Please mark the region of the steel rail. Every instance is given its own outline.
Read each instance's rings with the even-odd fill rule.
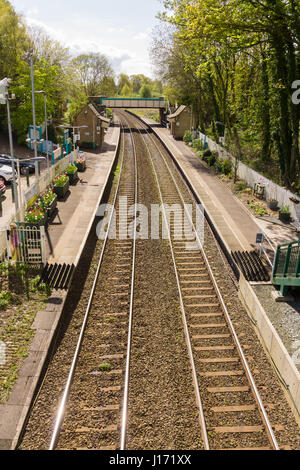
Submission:
[[[71,366],[69,372],[67,381],[58,411],[50,443],[49,450],[54,450],[57,444],[64,418],[65,409],[76,367],[78,360],[79,354],[83,339],[95,291],[100,271],[109,234],[114,211],[112,210],[110,215],[109,222],[98,263],[97,269],[93,283],[87,307],[85,313],[79,337],[77,343]],[[117,199],[123,167],[125,150],[125,136],[123,127],[121,126],[123,133],[123,144],[122,157],[119,176],[115,194],[113,203],[113,207],[115,207]]]
[[[152,159],[151,154],[149,147],[146,142],[144,137],[138,128],[137,128],[140,135],[141,136],[149,155],[156,181],[160,197],[163,213],[165,223],[168,235],[174,268],[178,290],[183,323],[187,345],[191,367],[197,403],[199,411],[199,417],[201,432],[203,440],[205,450],[209,450],[209,446],[208,437],[206,429],[205,421],[202,403],[200,393],[195,364],[193,355],[191,342],[184,305],[183,298],[175,258],[172,240],[169,228],[162,195],[161,188],[159,182],[157,173]]]
[[[128,403],[129,390],[130,368],[131,344],[132,336],[133,314],[134,289],[135,275],[136,242],[137,216],[138,183],[137,179],[138,177],[137,164],[136,149],[131,129],[128,121],[124,118],[127,125],[130,131],[132,142],[134,155],[135,167],[135,200],[134,227],[133,250],[132,266],[131,289],[129,319],[126,360],[125,376],[124,383],[123,406],[121,421],[121,429],[120,450],[125,450],[126,445],[127,427]]]
[[[245,356],[231,320],[230,316],[211,267],[196,229],[188,211],[186,213],[189,219],[192,228],[196,236],[199,247],[201,251],[216,291],[228,324],[238,351],[240,357],[257,403],[259,408],[260,413],[267,431],[271,444],[275,450],[279,450],[279,446],[278,444],[261,398],[257,388]],[[155,146],[162,158],[176,187],[179,197],[184,205],[185,202],[180,190],[167,162],[160,149],[151,135],[147,126],[145,128],[150,139]]]

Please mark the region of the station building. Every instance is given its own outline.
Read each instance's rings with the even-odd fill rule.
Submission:
[[[172,135],[175,139],[183,139],[185,131],[192,129],[192,111],[190,107],[182,105],[175,110],[173,114],[168,115],[167,118],[170,124],[170,131]]]
[[[101,115],[94,105],[95,104],[90,103],[85,106],[80,112],[77,116],[74,121],[74,126],[87,126],[87,129],[80,129],[80,134],[79,147],[85,148],[100,149],[103,143],[105,134],[105,130],[109,127],[111,120]]]

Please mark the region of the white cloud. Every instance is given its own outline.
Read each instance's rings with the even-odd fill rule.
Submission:
[[[99,19],[89,20],[75,16],[68,22],[57,23],[55,27],[48,25],[34,17],[34,15],[26,15],[26,21],[31,26],[37,26],[43,28],[47,34],[69,48],[73,55],[90,52],[99,52],[105,54],[109,59],[116,73],[136,74],[141,73],[150,76],[152,75],[148,54],[148,46],[150,38],[150,30],[149,28],[144,31],[137,32],[122,28],[114,27],[110,25],[99,25]]]

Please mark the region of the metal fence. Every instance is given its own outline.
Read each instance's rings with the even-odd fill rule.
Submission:
[[[69,154],[60,160],[58,160],[55,164],[49,168],[49,171],[46,169],[35,181],[28,189],[23,192],[23,206],[25,211],[29,203],[35,198],[45,192],[46,188],[50,185],[55,177],[65,172],[66,168],[68,167],[69,163],[73,161],[73,155]],[[9,256],[7,240],[7,231],[11,225],[16,223],[17,220],[20,220],[20,210],[12,216],[8,222],[7,229],[0,231],[0,263],[9,260]],[[20,254],[21,258],[24,254],[21,250]],[[33,253],[31,258],[34,259]],[[38,227],[37,229],[39,230],[42,228]]]
[[[5,231],[6,239],[6,260],[9,262],[32,264],[45,264],[46,260],[45,251],[45,230],[44,226],[22,226],[19,224],[15,224]]]

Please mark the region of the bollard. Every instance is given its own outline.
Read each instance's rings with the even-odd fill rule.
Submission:
[[[26,168],[26,176],[27,186],[29,187],[30,186],[29,173],[29,168]]]
[[[39,177],[41,173],[41,164],[42,163],[38,162],[38,173]]]

